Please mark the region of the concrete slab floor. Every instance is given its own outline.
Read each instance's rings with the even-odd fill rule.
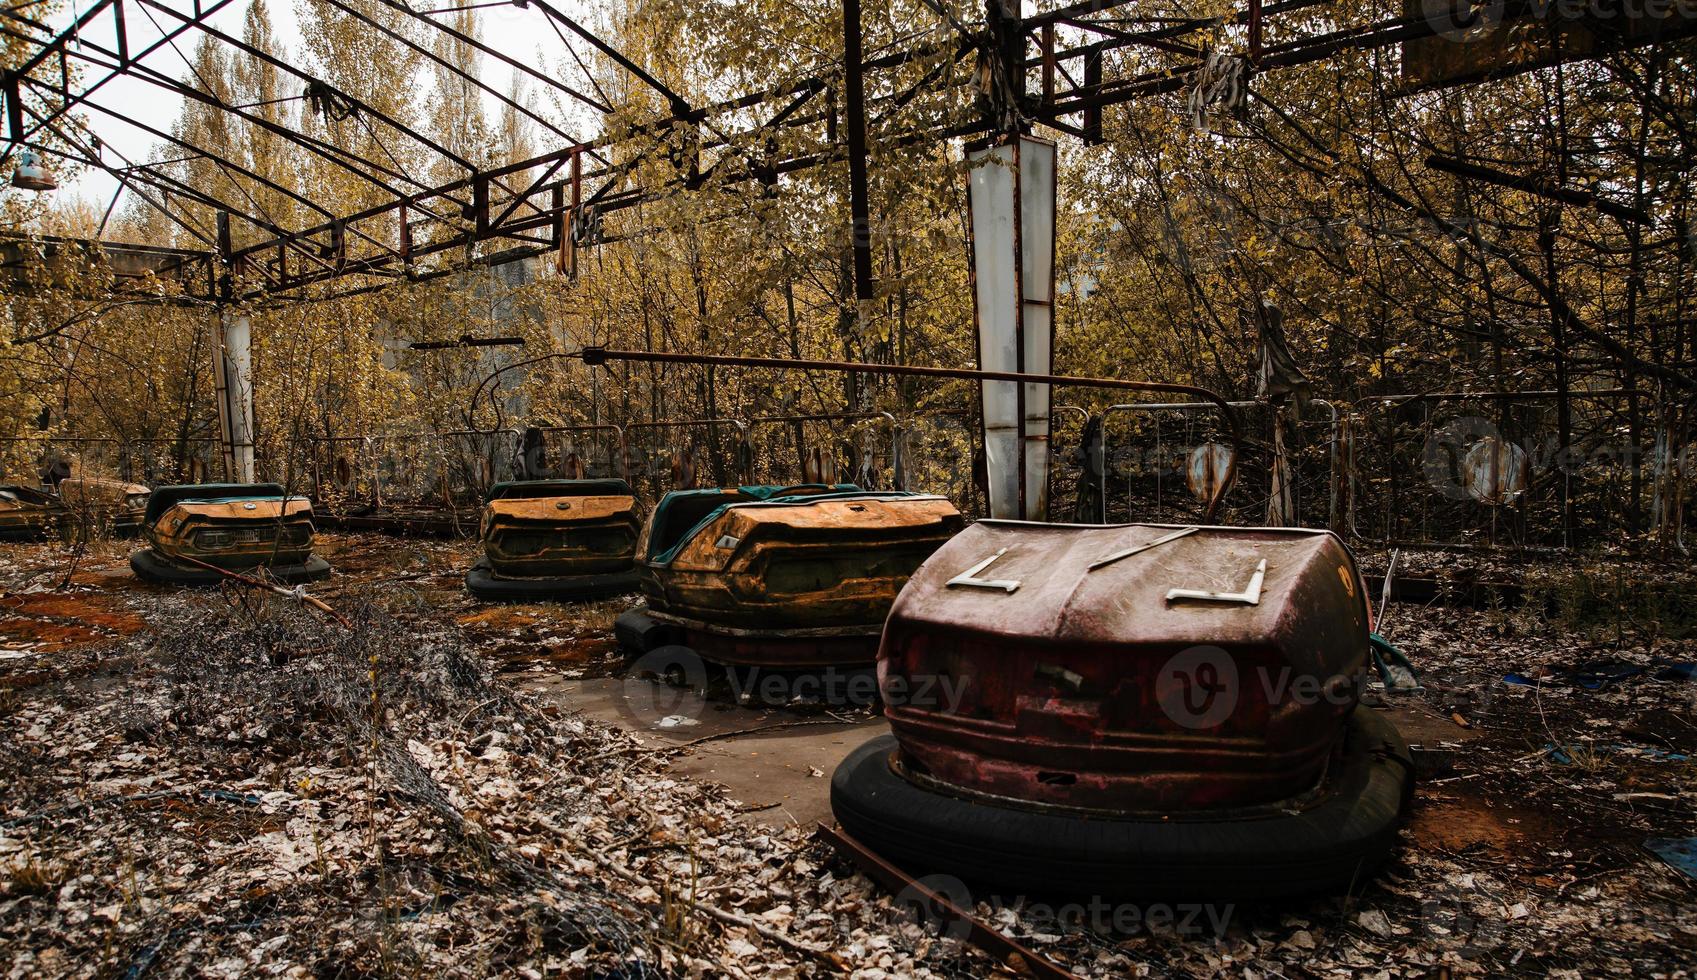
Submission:
[[[527,675],[520,682],[525,689],[590,718],[625,729],[645,745],[658,749],[696,743],[670,759],[670,769],[683,777],[721,784],[746,807],[742,819],[768,826],[830,822],[829,784],[836,767],[854,748],[889,730],[884,718],[862,712],[803,714],[780,708],[745,707],[725,701],[707,701],[644,679],[604,678],[571,679],[548,675]]]
[[[670,758],[670,769],[683,777],[722,784],[746,807],[745,820],[768,826],[830,822],[829,784],[836,767],[852,750],[889,730],[884,718],[857,713],[839,716],[802,714],[779,708],[746,707],[724,701],[709,701],[642,679],[604,678],[564,678],[552,675],[529,675],[521,686],[555,703],[631,733],[644,745],[659,749],[689,744],[689,749]],[[1470,739],[1477,734],[1426,708],[1404,702],[1385,709],[1410,743],[1431,745]]]

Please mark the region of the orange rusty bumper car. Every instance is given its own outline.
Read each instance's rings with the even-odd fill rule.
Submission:
[[[143,518],[143,532],[152,546],[132,553],[131,568],[143,580],[176,585],[214,584],[225,578],[216,569],[247,573],[262,569],[269,577],[286,582],[312,581],[328,574],[331,566],[311,551],[314,532],[311,503],[304,497],[288,496],[278,484],[209,484],[159,487],[151,493]]]
[[[615,595],[637,590],[635,551],[640,530],[633,491],[623,479],[549,480],[505,482],[494,485],[486,498],[481,523],[482,558],[466,574],[467,589],[479,598],[504,601],[578,600]]]
[[[892,732],[851,753],[832,777],[832,810],[846,832],[915,873],[936,872],[1018,893],[1254,900],[1359,887],[1387,855],[1412,787],[1408,747],[1384,716],[1358,704],[1369,652],[1369,604],[1351,555],[1334,534],[1292,529],[1066,526],[986,520],[959,534],[914,575],[891,609],[878,658],[879,683]]]
[[[61,501],[56,496],[33,488],[20,485],[0,485],[0,541],[27,541],[45,539],[56,529],[64,513]]]
[[[148,487],[120,480],[81,476],[68,478],[59,482],[58,491],[69,518],[78,526],[98,531],[105,530],[116,536],[131,536],[140,532],[150,494]]]
[[[620,616],[614,629],[626,651],[641,654],[672,643],[687,646],[705,660],[732,666],[806,669],[871,664],[889,605],[913,571],[963,525],[961,514],[946,498],[898,491],[870,492],[851,485],[808,485],[785,487],[746,487],[672,492],[662,499],[646,524],[638,553],[643,556],[641,583],[648,605]]]

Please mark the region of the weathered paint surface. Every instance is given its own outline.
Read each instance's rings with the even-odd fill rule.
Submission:
[[[116,530],[132,530],[140,525],[146,507],[149,487],[119,480],[90,477],[73,477],[60,482],[58,489],[63,503],[73,514],[112,524]]]
[[[963,789],[1036,804],[1118,811],[1257,806],[1295,797],[1317,784],[1357,695],[1367,656],[1368,610],[1352,557],[1331,533],[1281,529],[1205,528],[1092,570],[1097,560],[1170,534],[1175,528],[1147,525],[1090,528],[983,521],[957,536],[917,572],[890,611],[879,656],[880,685],[905,764],[914,772]],[[1168,600],[1173,589],[1241,594],[1263,560],[1267,566],[1258,602]],[[948,583],[990,556],[1000,555],[974,578],[1001,583],[994,588]]]
[[[520,497],[494,499],[485,505],[480,527],[484,550],[495,573],[506,576],[563,576],[604,574],[627,570],[634,565],[636,545],[640,530],[636,500],[631,495],[596,495],[588,496]]]
[[[691,640],[704,654],[731,662],[816,666],[826,663],[869,663],[876,648],[876,635],[893,600],[914,570],[961,528],[964,519],[945,497],[826,499],[801,505],[733,504],[693,535],[668,565],[646,565],[641,581],[652,611],[692,622]],[[800,630],[809,635],[786,638],[776,635]]]
[[[237,569],[264,564],[288,565],[302,563],[310,556],[314,530],[311,503],[303,497],[285,500],[267,499],[176,503],[144,530],[157,553],[166,560],[187,557],[225,568]]]
[[[56,498],[28,487],[6,485],[0,487],[0,540],[34,539],[44,537],[52,530],[55,520],[63,514],[62,508]]]

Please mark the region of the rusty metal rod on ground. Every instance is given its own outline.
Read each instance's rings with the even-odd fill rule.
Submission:
[[[815,831],[815,838],[829,845],[860,868],[867,876],[896,895],[922,900],[929,911],[966,926],[968,940],[1015,972],[1046,980],[1077,980],[1075,975],[995,929],[968,911],[961,908],[943,894],[914,879],[861,842],[839,829],[819,822]]]
[[[1140,391],[1173,392],[1188,394],[1212,403],[1219,408],[1229,427],[1232,441],[1231,461],[1219,490],[1207,506],[1205,519],[1212,520],[1227,490],[1233,482],[1243,433],[1241,418],[1237,411],[1223,396],[1203,387],[1174,383],[907,365],[878,364],[874,363],[658,352],[586,347],[577,354],[590,367],[603,365],[608,361],[627,361],[766,368],[782,370],[816,370],[929,377],[981,381],[1002,381]]]
[[[268,591],[283,597],[295,599],[318,610],[332,618],[345,629],[352,630],[353,624],[322,600],[305,592],[289,589],[185,555],[174,556],[172,560],[180,560],[217,573],[225,578],[253,588]]]

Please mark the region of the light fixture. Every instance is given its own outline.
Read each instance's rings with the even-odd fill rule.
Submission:
[[[36,191],[54,190],[59,186],[47,166],[41,154],[33,150],[25,149],[20,151],[12,180],[13,186]]]

